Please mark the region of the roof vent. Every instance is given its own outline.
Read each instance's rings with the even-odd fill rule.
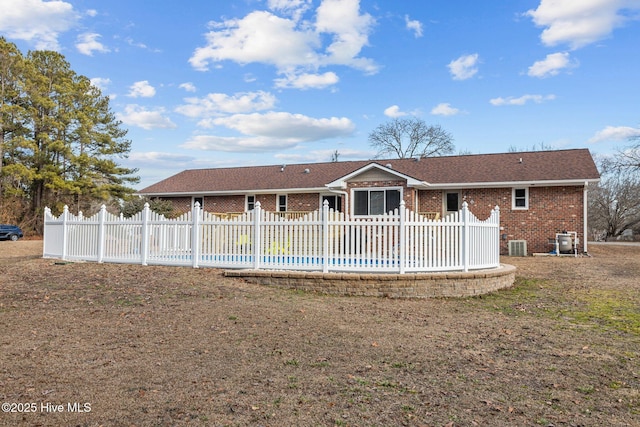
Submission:
[[[387,166],[386,167],[390,169],[392,169],[393,168],[391,164],[389,163],[385,165]]]
[[[310,172],[310,169],[306,168],[305,170],[304,168],[304,173],[307,174],[311,173]]]
[[[282,165],[281,169],[279,170],[282,172],[284,172],[286,165]]]
[[[519,163],[523,163],[523,159],[521,158],[519,158]]]

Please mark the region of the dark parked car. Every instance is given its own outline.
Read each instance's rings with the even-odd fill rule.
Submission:
[[[8,240],[17,241],[18,239],[23,237],[23,232],[19,227],[14,225],[0,224],[0,240]]]

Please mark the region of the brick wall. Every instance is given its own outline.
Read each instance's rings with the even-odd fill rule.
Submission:
[[[300,193],[296,194],[289,194],[287,197],[287,211],[314,211],[319,209],[320,205],[320,197],[318,193]]]
[[[162,200],[166,200],[171,201],[173,208],[173,213],[176,217],[191,210],[191,205],[192,197],[173,197],[171,198],[161,198]]]
[[[528,253],[541,252],[548,252],[554,248],[547,241],[554,238],[556,233],[564,231],[574,231],[578,233],[578,237],[583,243],[583,187],[562,186],[558,187],[529,187],[529,210],[512,210],[512,188],[480,189],[466,189],[460,190],[461,199],[467,202],[472,213],[480,219],[486,219],[496,205],[500,207],[501,227],[501,235],[506,235],[506,239],[501,240],[501,254],[508,254],[508,240],[526,240]],[[443,190],[419,191],[419,211],[434,211],[443,212]]]
[[[583,240],[583,188],[578,186],[560,186],[556,187],[529,187],[529,210],[512,210],[512,188],[468,189],[460,189],[461,202],[466,200],[472,213],[480,219],[486,219],[496,205],[500,207],[502,234],[501,245],[501,254],[508,254],[508,240],[526,240],[528,253],[541,252],[548,252],[554,248],[548,243],[558,232],[567,231],[577,232],[581,243]],[[229,196],[209,196],[204,198],[204,209],[210,212],[243,212],[245,208],[245,195],[231,195]],[[413,210],[416,202],[416,190],[406,187],[406,181],[368,181],[350,182],[347,188],[402,187],[404,200],[407,207]],[[443,197],[445,190],[420,190],[417,195],[418,211],[439,212],[444,215]],[[288,211],[314,211],[320,208],[319,196],[317,193],[288,194]],[[276,211],[276,194],[256,194],[256,201],[260,201],[262,208],[269,211]],[[187,212],[190,208],[192,199],[189,197],[171,198],[176,213]],[[344,209],[348,210],[348,200],[344,200]]]
[[[224,196],[206,196],[204,199],[204,210],[208,212],[224,213],[229,212],[245,212],[245,196],[241,195],[226,195]]]
[[[244,212],[246,208],[246,195],[226,195],[224,196],[206,196],[203,201],[204,209],[209,212],[225,213],[228,212]],[[318,193],[287,194],[287,211],[313,211],[319,209],[319,203],[320,197]],[[176,197],[174,198],[162,198],[172,202],[175,214],[181,214],[191,210],[192,197]],[[277,195],[275,194],[260,194],[255,196],[255,201],[260,202],[262,209],[270,211],[276,211]]]

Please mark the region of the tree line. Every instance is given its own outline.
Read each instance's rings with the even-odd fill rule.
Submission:
[[[48,206],[55,212],[60,212],[65,204],[77,210],[91,211],[96,205],[115,203],[130,196],[134,191],[130,186],[138,182],[137,170],[119,166],[119,160],[127,157],[132,143],[126,137],[127,132],[111,110],[108,98],[84,76],[75,73],[62,54],[52,51],[30,51],[24,56],[15,45],[0,36],[0,221],[20,224],[28,232],[41,232],[44,207]]]

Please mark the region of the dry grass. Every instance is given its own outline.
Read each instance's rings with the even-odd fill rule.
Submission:
[[[1,413],[0,425],[161,426],[185,425],[276,426],[310,425],[343,426],[549,426],[640,426],[640,247],[592,246],[592,258],[520,258],[503,260],[520,268],[514,288],[479,298],[420,300],[333,297],[269,288],[222,277],[219,270],[59,262],[40,258],[41,241],[0,242],[0,401],[37,404],[36,413]],[[90,403],[89,413],[69,413],[67,403]],[[65,405],[62,413],[47,412],[46,403]]]

